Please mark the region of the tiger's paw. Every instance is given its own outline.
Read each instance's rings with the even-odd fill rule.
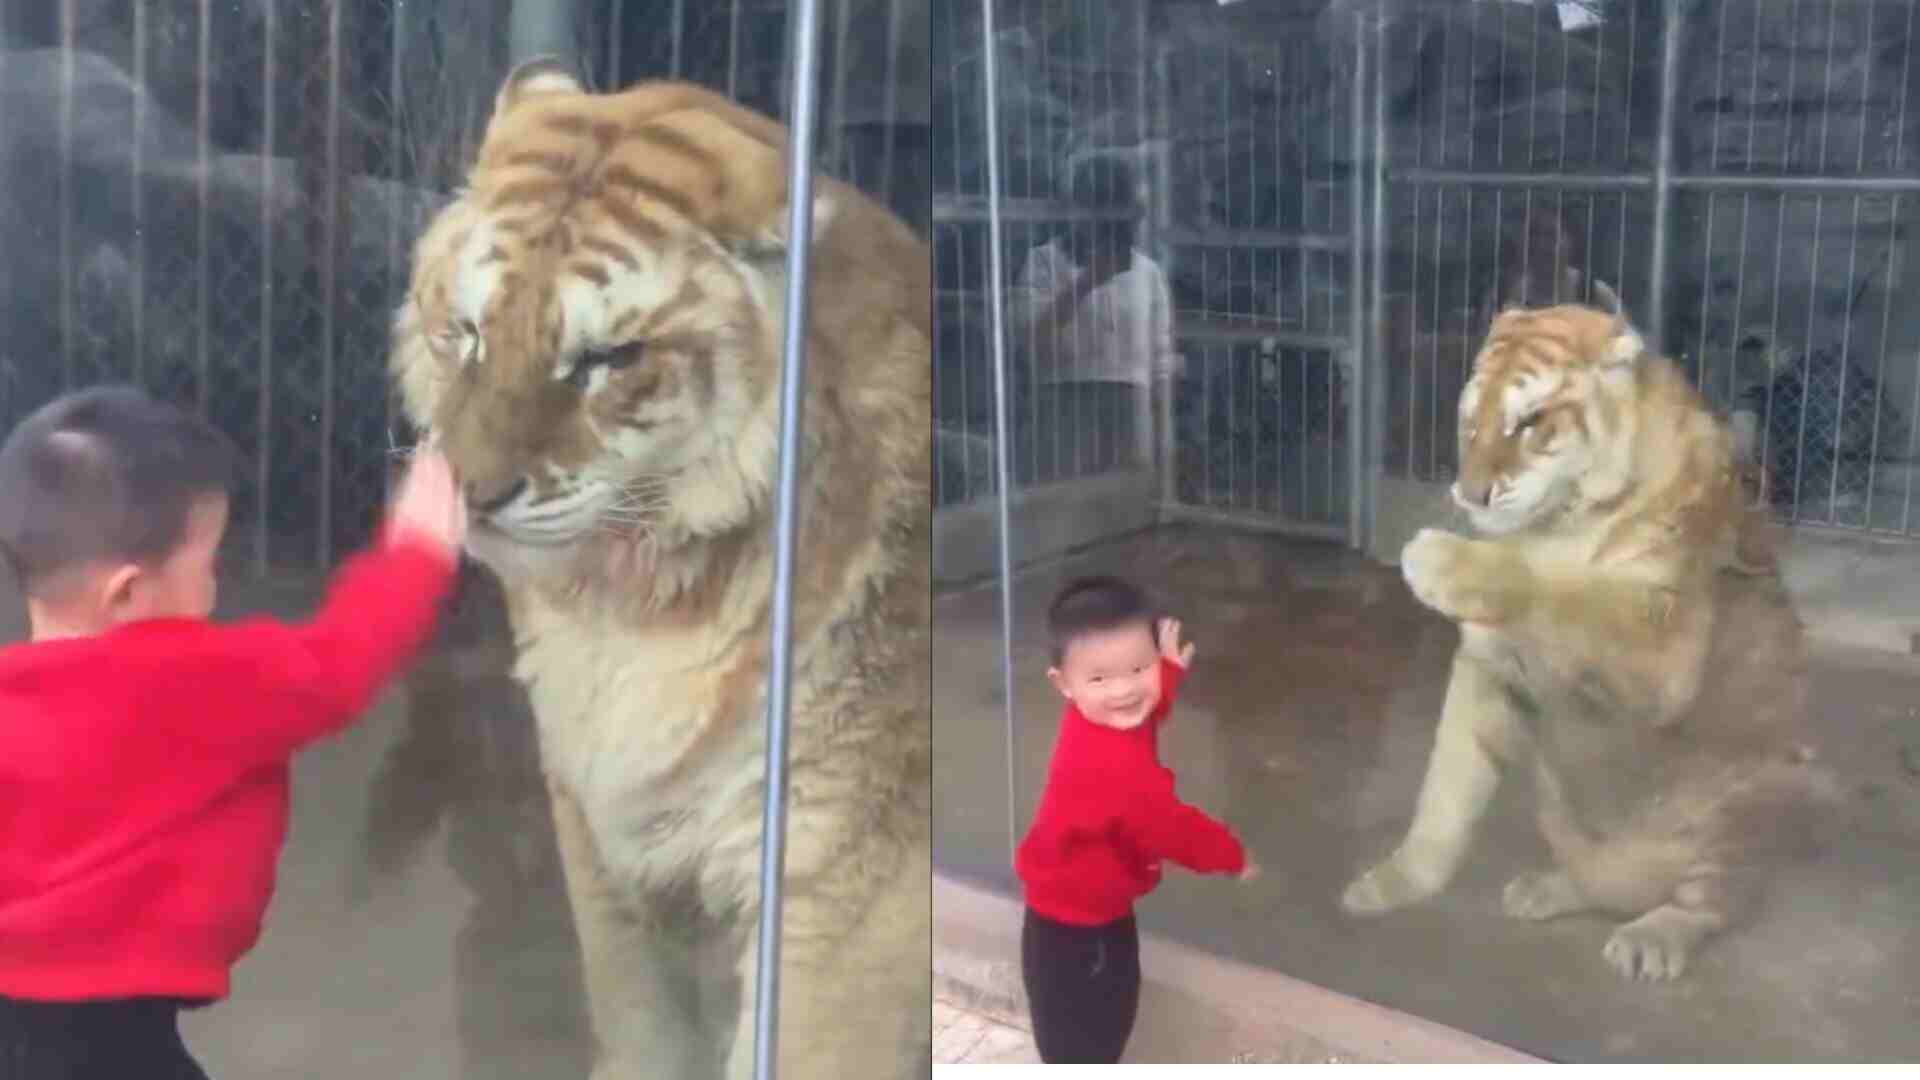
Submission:
[[[1457,622],[1498,623],[1511,618],[1510,583],[1505,580],[1500,560],[1493,557],[1489,545],[1437,529],[1423,529],[1404,547],[1400,563],[1402,574],[1416,598],[1431,609]]]
[[[1587,905],[1570,876],[1559,870],[1522,872],[1507,884],[1502,894],[1502,909],[1511,918],[1533,921],[1547,920],[1585,910]]]
[[[1372,916],[1379,915],[1426,900],[1439,891],[1440,885],[1424,883],[1420,875],[1409,873],[1396,858],[1389,858],[1366,871],[1351,882],[1342,895],[1341,906],[1351,916]]]
[[[1682,976],[1701,944],[1728,923],[1725,910],[1690,908],[1670,903],[1656,908],[1616,929],[1603,947],[1603,958],[1622,977],[1638,981],[1668,981]]]

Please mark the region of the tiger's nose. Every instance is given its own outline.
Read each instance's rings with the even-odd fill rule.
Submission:
[[[1456,499],[1464,504],[1483,507],[1490,505],[1493,489],[1492,483],[1470,483],[1464,480],[1457,480],[1454,486]]]
[[[490,514],[509,504],[527,488],[529,482],[524,478],[519,478],[490,494],[477,487],[469,487],[468,500],[472,509],[481,514]]]

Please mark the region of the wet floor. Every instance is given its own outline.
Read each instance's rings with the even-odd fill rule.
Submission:
[[[1831,852],[1782,878],[1752,923],[1706,945],[1681,980],[1665,985],[1626,983],[1600,957],[1612,922],[1580,916],[1534,925],[1501,916],[1498,890],[1516,871],[1545,862],[1524,783],[1505,789],[1464,871],[1446,893],[1422,907],[1364,923],[1342,915],[1336,900],[1349,878],[1399,841],[1424,769],[1457,631],[1413,602],[1395,572],[1338,548],[1189,527],[1132,537],[1026,573],[1016,584],[1014,772],[1018,823],[1030,822],[1057,721],[1057,699],[1046,682],[1041,608],[1067,575],[1099,571],[1126,573],[1169,599],[1200,650],[1162,746],[1185,799],[1232,823],[1267,872],[1249,885],[1173,872],[1139,910],[1143,928],[1560,1061],[1909,1061],[1920,1055],[1920,940],[1920,666],[1867,653],[1817,653],[1814,673],[1823,755],[1845,779],[1847,798]],[[989,586],[942,596],[935,620],[935,864],[943,872],[1011,890],[1006,740],[1000,689],[998,591]]]

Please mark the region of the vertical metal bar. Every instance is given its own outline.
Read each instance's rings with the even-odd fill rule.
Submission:
[[[1417,184],[1408,186],[1408,200],[1412,208],[1412,220],[1409,232],[1407,265],[1408,291],[1405,320],[1407,328],[1407,387],[1406,466],[1408,479],[1431,479],[1431,476],[1422,476],[1418,468],[1419,399],[1417,393],[1420,383],[1418,345],[1418,330],[1420,323],[1420,262],[1424,190]]]
[[[1359,459],[1368,479],[1362,498],[1363,526],[1359,537],[1363,550],[1371,550],[1377,541],[1378,479],[1387,466],[1387,381],[1391,376],[1387,364],[1386,290],[1389,284],[1387,254],[1387,160],[1388,140],[1386,106],[1386,17],[1377,11],[1371,18],[1371,44],[1374,51],[1372,102],[1371,222],[1370,255],[1369,334],[1360,351],[1361,367],[1368,370],[1362,381],[1367,416],[1364,426],[1367,456]],[[1369,23],[1364,13],[1359,17],[1363,26]]]
[[[1649,291],[1647,332],[1652,339],[1650,345],[1657,351],[1665,351],[1666,315],[1666,284],[1672,212],[1672,174],[1675,134],[1675,120],[1681,41],[1684,23],[1680,0],[1670,0],[1663,6],[1662,53],[1653,183],[1653,235],[1650,246],[1648,275]]]
[[[1903,49],[1900,81],[1894,95],[1898,102],[1892,163],[1895,170],[1905,168],[1904,140],[1907,103],[1910,97],[1912,49],[1916,5],[1908,2],[1902,40],[1908,46]],[[1916,440],[1920,440],[1920,409],[1920,378],[1915,378],[1914,402],[1908,413],[1909,423],[1909,445],[1906,457],[1909,462],[1913,459]],[[1888,262],[1889,273],[1886,289],[1886,303],[1889,313],[1895,296],[1899,294],[1894,285],[1904,262],[1890,251]],[[1903,504],[1901,533],[1910,532],[1914,484],[1914,470],[1908,469]],[[1889,244],[1900,234],[1900,195],[1894,195],[1889,228]],[[1883,327],[1882,350],[1886,349],[1887,331]]]
[[[771,1080],[776,1074],[777,1031],[785,850],[794,560],[797,532],[807,330],[817,99],[819,16],[817,0],[796,0],[790,14],[793,119],[789,131],[786,319],[783,339],[773,591],[771,606],[771,660],[768,685],[761,871],[761,904],[756,975],[754,1073],[756,1080]]]
[[[741,7],[745,0],[730,0],[729,11],[727,85],[727,92],[730,97],[738,98],[738,79],[740,63],[741,29]],[[805,0],[798,0],[804,4]]]
[[[1367,391],[1372,379],[1367,371],[1365,343],[1369,310],[1365,297],[1368,252],[1365,219],[1364,163],[1369,133],[1361,118],[1367,114],[1370,42],[1364,9],[1354,14],[1354,52],[1349,124],[1351,171],[1349,185],[1349,320],[1348,341],[1350,385],[1346,386],[1348,410],[1348,547],[1362,549],[1367,545],[1366,453],[1369,439]]]
[[[1429,368],[1430,390],[1428,397],[1429,417],[1428,433],[1429,455],[1429,477],[1438,479],[1440,447],[1439,370],[1440,359],[1439,344],[1441,324],[1441,288],[1436,276],[1431,289],[1433,296],[1433,318],[1430,325],[1431,343]],[[1444,186],[1434,185],[1435,200],[1433,258],[1436,270],[1445,239]]]
[[[62,0],[60,21],[62,42],[59,141],[61,167],[58,188],[61,333],[63,372],[63,390],[70,391],[75,387],[75,332],[73,205],[73,136],[76,41],[76,0]]]
[[[1846,395],[1849,373],[1852,369],[1850,347],[1854,297],[1850,289],[1847,304],[1842,313],[1842,339],[1840,347],[1841,370],[1836,401],[1832,473],[1830,477],[1829,508],[1829,519],[1837,519],[1838,479],[1840,470],[1842,437],[1846,424]],[[1860,195],[1852,196],[1853,210],[1849,236],[1848,273],[1844,280],[1851,286],[1855,279],[1859,243]],[[1877,442],[1869,442],[1869,468],[1878,451]],[[1874,425],[1877,431],[1877,387]]]
[[[200,0],[198,28],[198,63],[200,75],[197,91],[196,114],[197,195],[198,209],[196,228],[196,403],[199,416],[204,420],[209,414],[210,375],[210,233],[209,208],[210,201],[211,103],[212,62],[211,53],[211,10],[213,0]]]
[[[980,0],[984,44],[983,67],[984,116],[987,147],[989,258],[989,299],[994,367],[998,566],[1001,618],[1001,676],[1004,710],[1009,839],[1009,858],[1018,843],[1016,751],[1016,709],[1013,688],[1013,610],[1007,410],[1007,363],[1005,329],[1005,291],[1001,172],[1002,168],[998,104],[997,34],[993,0]]]
[[[133,95],[133,134],[131,186],[131,208],[133,220],[132,251],[131,307],[133,350],[131,380],[136,385],[145,386],[146,213],[143,157],[146,114],[148,4],[134,4],[132,42],[135,84],[141,89]]]
[[[887,40],[883,93],[883,139],[879,187],[884,202],[892,207],[895,197],[895,155],[897,135],[902,125],[898,105],[900,30],[900,13],[903,0],[891,0],[888,11]]]
[[[390,59],[388,84],[389,118],[388,171],[396,193],[389,204],[387,258],[387,296],[390,303],[397,294],[400,303],[407,302],[409,283],[402,254],[404,209],[407,197],[399,193],[413,191],[421,186],[421,178],[406,176],[400,156],[403,136],[403,59],[407,42],[404,9],[397,3],[389,8],[391,19],[389,30]],[[383,397],[383,431],[390,433],[394,430],[395,394],[390,390]],[[396,477],[393,469],[385,467],[382,471],[383,506],[391,496]]]
[[[1154,176],[1152,199],[1156,250],[1164,256],[1163,267],[1171,270],[1176,254],[1165,241],[1171,226],[1171,161],[1173,136],[1170,121],[1169,80],[1170,59],[1168,46],[1156,44],[1151,50],[1153,166]],[[1169,377],[1162,379],[1157,419],[1160,454],[1160,494],[1164,504],[1172,504],[1177,498],[1177,442],[1174,429],[1177,380]],[[1167,338],[1171,347],[1181,354],[1184,368],[1184,353],[1174,335],[1177,313],[1169,295]],[[1140,4],[1140,24],[1144,42],[1150,30],[1148,3]]]
[[[1780,295],[1782,276],[1781,269],[1784,240],[1787,228],[1787,197],[1783,194],[1777,199],[1776,230],[1776,242],[1773,265],[1773,283],[1767,343],[1766,391],[1761,423],[1761,461],[1771,463],[1773,387],[1776,376],[1773,370],[1773,353],[1779,346]],[[1794,506],[1789,512],[1790,517],[1797,513],[1798,491],[1794,495]],[[1776,476],[1772,478],[1776,483],[1780,478]]]
[[[1870,442],[1875,452],[1869,457],[1866,502],[1863,512],[1863,525],[1873,528],[1874,495],[1877,487],[1877,463],[1880,456],[1881,421],[1886,383],[1886,365],[1894,295],[1894,278],[1897,272],[1895,249],[1899,235],[1900,195],[1891,197],[1886,257],[1881,265],[1888,278],[1883,284],[1883,312],[1875,377],[1873,436]]]
[[[673,0],[671,7],[670,48],[670,74],[677,79],[682,77],[683,67],[683,29],[685,13],[684,8],[685,0]]]
[[[1807,298],[1808,307],[1805,337],[1801,347],[1801,384],[1800,418],[1796,433],[1795,482],[1795,521],[1799,520],[1800,505],[1805,501],[1803,481],[1807,456],[1806,433],[1806,420],[1813,392],[1812,373],[1814,322],[1818,309],[1819,268],[1824,212],[1824,196],[1814,195],[1813,255],[1808,264],[1816,272],[1809,274]],[[1828,515],[1830,520],[1832,508],[1829,504]],[[1832,466],[1838,471],[1837,459]]]
[[[341,246],[339,215],[341,209],[339,123],[341,96],[342,0],[329,0],[327,7],[327,91],[324,142],[325,177],[322,228],[324,250],[322,258],[321,356],[319,498],[316,568],[328,568],[332,562],[335,349],[336,315]]]
[[[256,427],[256,486],[254,571],[258,577],[266,577],[269,565],[269,530],[268,513],[271,458],[273,343],[272,323],[274,259],[273,200],[275,138],[277,13],[275,0],[265,0],[263,44],[263,133],[261,149],[260,256],[259,352]]]
[[[963,362],[960,366],[960,393],[962,428],[964,435],[963,466],[967,468],[963,475],[961,484],[964,499],[971,499],[976,496],[971,469],[973,435],[971,412],[972,390],[967,370],[970,365]],[[960,283],[971,280],[967,248],[964,243],[956,243],[955,248],[955,269]],[[963,343],[963,357],[971,354],[965,351],[973,326],[964,302],[960,307],[960,339]]]
[[[609,0],[607,43],[607,60],[606,87],[610,90],[618,90],[624,82],[622,70],[622,49],[624,0]]]
[[[846,139],[847,92],[850,73],[849,51],[852,35],[852,3],[848,0],[836,0],[834,6],[836,10],[832,71],[833,86],[831,98],[825,103],[824,112],[828,118],[829,142],[824,159],[841,178],[857,183],[850,171],[850,159]],[[891,120],[890,114],[882,114],[886,120]]]

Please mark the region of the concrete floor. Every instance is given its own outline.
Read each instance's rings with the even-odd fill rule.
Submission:
[[[558,866],[524,696],[503,676],[496,597],[483,586],[466,590],[439,638],[405,683],[388,692],[358,725],[305,751],[294,763],[292,826],[261,943],[235,968],[230,999],[183,1016],[185,1040],[214,1079],[298,1080],[337,1075],[476,1080],[587,1076],[591,1043],[583,1013],[577,947]],[[310,610],[317,594],[314,582],[224,584],[220,616],[264,611],[292,617]],[[24,627],[16,597],[0,597],[0,640],[14,640]]]
[[[1522,784],[1506,791],[1459,881],[1429,906],[1368,923],[1342,916],[1336,898],[1350,876],[1399,840],[1425,763],[1456,631],[1414,604],[1395,573],[1340,549],[1188,527],[1141,534],[1023,574],[1015,587],[1016,728],[1012,755],[1019,825],[1029,822],[1050,750],[1058,703],[1045,681],[1041,607],[1066,575],[1101,570],[1127,573],[1170,598],[1199,648],[1194,674],[1163,742],[1185,798],[1234,824],[1268,873],[1251,885],[1175,873],[1140,908],[1143,930],[1444,1024],[1556,1061],[1909,1061],[1920,1055],[1920,947],[1920,666],[1877,653],[1823,648],[1817,655],[1815,698],[1827,721],[1823,756],[1845,776],[1850,796],[1833,851],[1782,880],[1754,923],[1707,946],[1683,980],[1663,986],[1622,982],[1599,957],[1610,923],[1584,917],[1527,925],[1500,916],[1497,891],[1513,872],[1544,860]],[[941,872],[1011,892],[1007,746],[1000,693],[998,591],[991,586],[943,595],[935,611],[935,862]]]
[[[1031,1065],[1040,1063],[1030,1030],[974,1010],[936,995],[933,1007],[933,1062],[937,1065],[980,1064],[1014,1064]]]

